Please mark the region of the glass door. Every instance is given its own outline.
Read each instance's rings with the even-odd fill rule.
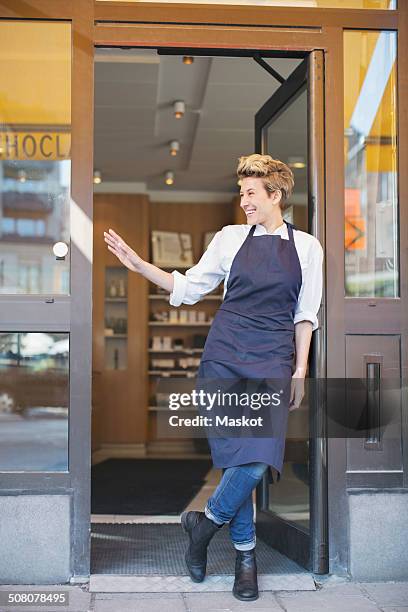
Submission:
[[[2,521],[4,536],[2,546],[7,564],[0,567],[0,583],[64,583],[73,577],[89,575],[89,513],[90,413],[92,281],[92,132],[91,118],[93,82],[84,77],[92,64],[92,55],[85,50],[93,44],[83,33],[83,16],[79,8],[80,22],[68,10],[55,13],[50,5],[50,19],[23,2],[21,18],[8,18],[6,9],[0,8],[0,68],[2,76],[0,103],[0,496],[3,502]],[[50,556],[50,544],[58,541],[57,551]]]
[[[257,533],[268,543],[306,568],[318,573],[327,573],[326,520],[326,507],[325,440],[314,435],[314,431],[321,431],[321,422],[322,407],[320,395],[317,391],[317,382],[325,378],[323,345],[324,323],[320,309],[319,328],[313,333],[304,396],[301,406],[289,414],[283,471],[279,481],[275,478],[273,484],[269,484],[265,476],[257,491]],[[315,50],[302,60],[286,80],[281,79],[281,85],[268,101],[260,108],[255,117],[255,151],[281,159],[291,167],[295,178],[294,191],[288,207],[283,213],[284,218],[294,224],[296,228],[315,235],[323,245],[324,179],[323,86],[323,53]],[[275,150],[274,141],[284,142],[283,149]]]

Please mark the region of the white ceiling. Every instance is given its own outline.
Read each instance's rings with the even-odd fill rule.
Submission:
[[[196,191],[237,193],[236,173],[237,157],[254,152],[254,114],[279,86],[278,82],[251,58],[217,57],[195,57],[192,65],[182,64],[182,56],[158,55],[154,49],[97,49],[95,67],[95,169],[101,171],[104,182],[143,183],[147,191]],[[306,124],[306,97],[302,96],[271,126],[272,148],[267,152],[286,162],[290,156],[306,156],[307,137]],[[299,63],[299,59],[280,58],[267,60],[285,79]],[[306,170],[295,170],[296,193],[306,192]],[[185,100],[187,113],[178,121],[173,114],[173,103],[177,100]],[[180,141],[180,152],[175,158],[169,155],[169,142],[175,139]],[[164,175],[167,170],[174,170],[176,182],[170,187],[164,183]]]

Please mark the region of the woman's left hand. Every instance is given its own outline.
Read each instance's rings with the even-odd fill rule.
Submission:
[[[297,369],[292,376],[291,385],[291,391],[289,407],[289,412],[299,408],[305,393],[304,392],[304,387],[305,373],[303,370]]]

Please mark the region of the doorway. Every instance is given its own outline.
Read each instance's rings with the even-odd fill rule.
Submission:
[[[322,100],[317,100],[315,88],[316,53],[248,52],[200,49],[104,48],[95,51],[94,336],[92,527],[91,574],[110,573],[139,575],[181,572],[184,541],[178,523],[181,509],[201,509],[221,475],[212,468],[205,440],[160,438],[160,415],[169,378],[185,385],[191,384],[211,320],[222,297],[219,289],[196,306],[179,309],[179,314],[170,312],[167,296],[117,265],[106,253],[101,233],[107,226],[116,228],[141,256],[154,262],[161,256],[153,240],[164,239],[164,233],[180,234],[188,264],[178,267],[183,271],[199,259],[212,234],[226,224],[246,222],[238,204],[234,165],[238,156],[259,150],[289,162],[295,174],[295,191],[284,217],[301,230],[318,235],[319,222],[316,201],[321,205],[322,158],[319,153],[316,110],[322,113]],[[313,455],[314,443],[303,433],[315,409],[305,400],[301,410],[291,417],[283,478],[279,483],[260,485],[254,497],[264,573],[269,575],[278,567],[302,576],[304,569],[324,572],[324,559],[318,568],[312,562],[326,535],[321,527],[324,508],[324,479],[310,479],[310,462],[322,462],[322,456]],[[227,541],[221,541],[208,570],[215,576],[232,567]],[[309,376],[319,376],[320,329],[318,339],[314,333]],[[151,564],[144,563],[143,542],[148,542]],[[167,565],[163,547],[173,556]]]

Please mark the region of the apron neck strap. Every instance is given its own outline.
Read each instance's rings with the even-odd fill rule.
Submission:
[[[295,227],[295,226],[284,219],[284,221],[287,227],[289,240],[291,242],[294,244],[293,228]]]
[[[295,226],[284,219],[284,221],[287,227],[289,240],[291,242],[294,244],[293,228],[295,228]],[[251,228],[247,237],[252,237],[256,228],[256,224],[253,224]]]

